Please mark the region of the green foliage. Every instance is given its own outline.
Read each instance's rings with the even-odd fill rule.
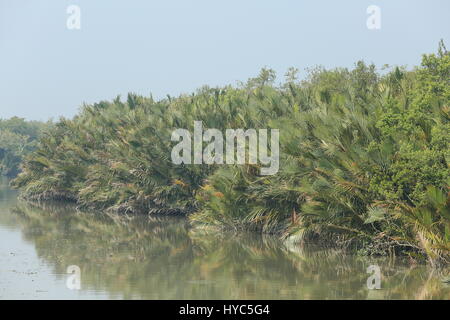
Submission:
[[[384,75],[378,74],[374,66],[359,61],[353,69],[312,69],[304,81],[297,81],[297,69],[290,69],[283,84],[275,86],[275,72],[264,67],[259,76],[238,87],[210,88],[205,86],[193,94],[158,101],[130,94],[124,102],[120,98],[87,106],[73,120],[63,119],[40,139],[39,147],[23,163],[24,172],[13,182],[27,197],[35,199],[73,199],[80,205],[124,212],[190,214],[191,223],[237,229],[248,229],[278,234],[282,237],[305,241],[312,240],[351,246],[376,254],[391,251],[408,253],[413,257],[427,257],[431,263],[450,262],[448,209],[449,167],[450,56],[441,42],[438,54],[424,55],[421,66],[412,71],[396,67]],[[174,129],[185,128],[191,131],[195,120],[202,120],[204,127],[222,130],[229,128],[280,128],[280,171],[275,176],[259,176],[259,165],[174,165],[169,157],[174,143],[169,139]]]
[[[14,117],[9,119],[0,119],[0,174],[12,177],[16,176],[20,170],[19,165],[25,155],[31,152],[35,147],[41,131],[50,124],[36,121],[26,121],[22,118]]]

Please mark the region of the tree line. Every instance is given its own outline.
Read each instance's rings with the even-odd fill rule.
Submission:
[[[17,117],[13,117],[9,119],[0,119],[0,174],[11,178],[16,176],[21,171],[19,166],[24,156],[34,150],[37,145],[37,141],[42,131],[50,125],[50,122],[30,121]]]
[[[360,61],[352,69],[340,68],[328,70],[320,67],[309,70],[304,80],[298,80],[298,69],[289,69],[283,82],[277,85],[274,70],[263,68],[258,76],[238,85],[215,88],[205,86],[192,93],[158,100],[129,93],[125,101],[120,98],[84,106],[73,119],[61,119],[41,136],[37,148],[25,157],[20,175],[11,183],[27,198],[34,200],[57,199],[75,201],[80,208],[94,208],[124,213],[171,214],[187,215],[193,225],[204,227],[251,230],[276,234],[285,239],[296,242],[314,241],[352,248],[364,254],[406,254],[416,260],[425,259],[434,265],[450,262],[450,202],[449,198],[450,114],[450,54],[441,41],[437,53],[423,55],[421,65],[409,70],[402,67],[390,67],[381,73],[373,66]],[[280,129],[280,171],[274,176],[260,176],[260,164],[228,165],[173,164],[170,157],[173,144],[170,138],[174,129],[183,128],[193,131],[193,121],[202,121],[204,128],[216,128],[223,131],[230,128]]]

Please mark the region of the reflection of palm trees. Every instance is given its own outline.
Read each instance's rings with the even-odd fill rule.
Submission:
[[[348,257],[341,251],[309,247],[290,249],[274,237],[243,233],[238,234],[218,233],[204,229],[190,229],[183,218],[135,216],[78,212],[69,206],[45,203],[38,207],[21,202],[13,209],[25,238],[34,243],[38,256],[52,264],[57,274],[64,274],[68,265],[76,264],[82,269],[82,289],[107,291],[113,296],[122,296],[126,298],[191,299],[241,299],[276,298],[291,299],[326,298],[330,299],[349,298],[387,298],[450,298],[450,291],[434,274],[428,273],[421,267],[414,268],[403,266],[388,259],[368,260],[364,258]],[[371,292],[366,289],[366,266],[376,263],[381,266],[383,277],[383,291]]]

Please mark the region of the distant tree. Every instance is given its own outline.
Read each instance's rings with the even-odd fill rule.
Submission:
[[[276,72],[272,69],[265,67],[260,70],[260,71],[258,76],[254,78],[250,78],[247,82],[247,87],[252,88],[262,87],[267,85],[268,86],[272,86],[276,78]]]
[[[46,123],[37,121],[26,121],[25,119],[17,117],[13,117],[9,119],[0,119],[0,174],[13,177],[19,173],[19,166],[24,156],[34,150],[37,144],[37,141],[42,131],[49,126],[50,122]]]

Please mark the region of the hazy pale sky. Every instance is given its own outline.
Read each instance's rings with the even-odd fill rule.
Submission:
[[[147,95],[151,93],[157,98],[189,92],[205,84],[213,86],[235,83],[256,75],[261,67],[267,66],[276,70],[280,79],[288,67],[293,66],[301,70],[317,65],[350,67],[359,59],[381,66],[385,64],[414,66],[419,64],[423,53],[436,52],[438,41],[442,38],[450,48],[450,0],[274,0],[270,1],[260,0],[134,0],[130,1],[98,0],[0,0],[0,119],[15,116],[41,120],[63,116],[72,117],[83,102],[91,103],[132,92]],[[371,5],[377,5],[381,10],[381,30],[369,30],[366,25],[367,9]],[[68,30],[66,23],[69,16],[66,9],[70,5],[78,5],[81,11],[81,30]]]

